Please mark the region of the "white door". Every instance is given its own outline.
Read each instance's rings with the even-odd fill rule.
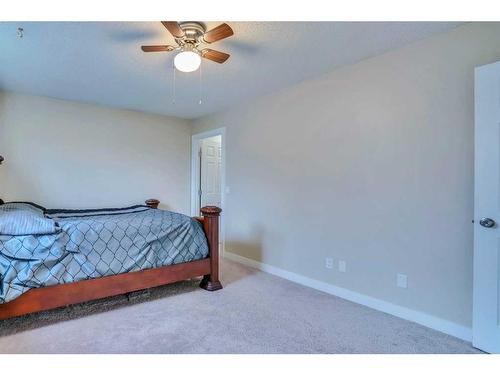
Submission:
[[[500,221],[500,62],[476,68],[475,74],[475,188],[474,231],[474,281],[473,316],[473,345],[478,348],[491,353],[500,353],[500,231],[499,227]]]
[[[206,206],[216,206],[221,207],[221,168],[222,160],[221,135],[209,138],[203,139],[201,143],[201,174],[200,178],[201,184],[201,198],[200,196],[201,207]]]

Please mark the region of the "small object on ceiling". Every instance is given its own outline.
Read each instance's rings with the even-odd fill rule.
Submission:
[[[23,38],[24,34],[24,29],[20,27],[18,27],[16,33],[16,34],[19,38]]]
[[[0,155],[0,163],[1,165],[4,160],[5,160],[3,156]]]
[[[162,21],[163,26],[170,32],[175,39],[177,46],[166,45],[144,46],[140,48],[145,52],[168,52],[176,50],[180,52],[174,57],[174,65],[177,70],[184,72],[192,72],[197,70],[200,66],[202,58],[208,59],[221,64],[225,62],[231,55],[222,52],[207,48],[199,48],[204,44],[210,44],[228,37],[232,36],[234,33],[230,26],[224,23],[208,31],[206,29],[203,23],[197,22],[186,22],[180,23],[173,21]]]

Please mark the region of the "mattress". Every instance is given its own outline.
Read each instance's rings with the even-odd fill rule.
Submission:
[[[10,235],[0,235],[0,303],[6,303],[18,297],[30,289],[137,271],[202,259],[208,256],[208,245],[201,224],[188,216],[164,210],[152,209],[146,206],[131,206],[133,207],[95,210],[46,210],[45,215],[57,223],[57,230],[51,234],[14,236]]]

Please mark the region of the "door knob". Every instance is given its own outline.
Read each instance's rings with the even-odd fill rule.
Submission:
[[[496,224],[496,223],[493,219],[489,218],[482,218],[479,223],[480,223],[480,225],[486,228],[491,228],[495,226]]]

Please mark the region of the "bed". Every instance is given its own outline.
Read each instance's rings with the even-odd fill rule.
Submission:
[[[211,206],[200,209],[203,216],[192,218],[181,214],[157,209],[159,201],[150,198],[145,204],[122,208],[83,210],[49,210],[29,202],[0,202],[0,214],[3,218],[0,222],[0,319],[3,319],[140,290],[197,277],[203,277],[199,286],[209,291],[221,290],[218,266],[218,225],[221,209]]]

